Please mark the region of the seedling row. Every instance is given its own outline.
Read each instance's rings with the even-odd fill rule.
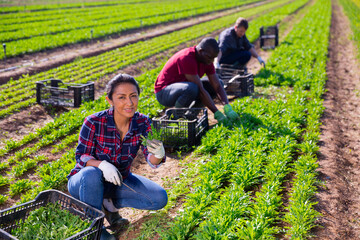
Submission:
[[[341,5],[342,5],[346,15],[347,15],[350,21],[350,24],[352,32],[352,37],[355,42],[356,42],[358,50],[358,56],[360,56],[360,2],[356,0],[340,0]]]

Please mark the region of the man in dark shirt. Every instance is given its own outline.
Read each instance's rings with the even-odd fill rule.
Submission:
[[[265,62],[262,59],[257,53],[253,45],[249,41],[246,36],[245,33],[248,28],[248,21],[241,17],[236,20],[235,26],[224,30],[220,35],[218,40],[220,51],[217,60],[219,64],[244,65],[246,65],[252,56],[258,59],[259,63],[265,66]]]
[[[167,107],[187,108],[193,106],[205,105],[213,112],[215,117],[218,121],[228,125],[230,120],[236,120],[239,116],[232,109],[230,105],[226,94],[222,84],[216,75],[213,63],[214,59],[218,55],[219,49],[217,42],[214,38],[205,38],[196,46],[181,50],[171,57],[160,72],[155,83],[155,91],[156,97],[159,103]],[[218,96],[224,106],[225,115],[215,106],[213,98]],[[208,78],[208,82],[200,79],[205,73]]]

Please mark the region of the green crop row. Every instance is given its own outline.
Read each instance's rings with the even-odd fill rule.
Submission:
[[[350,21],[350,23],[351,29],[353,33],[352,35],[353,39],[356,43],[358,50],[358,56],[360,56],[360,5],[359,1],[355,2],[356,1],[346,0],[340,0],[341,5],[342,5],[346,15],[347,15]]]
[[[29,106],[35,103],[35,98],[27,99],[31,92],[35,97],[35,81],[51,78],[61,79],[65,82],[72,82],[83,83],[89,81],[95,81],[106,75],[117,71],[125,66],[139,61],[145,58],[183,43],[228,26],[232,24],[239,14],[245,17],[249,17],[262,12],[270,8],[276,8],[286,3],[286,0],[281,0],[275,2],[256,7],[214,20],[194,26],[162,36],[151,39],[146,41],[128,45],[124,47],[102,54],[98,56],[79,60],[45,72],[31,76],[25,76],[18,80],[13,80],[4,85],[0,86],[0,105],[2,109],[0,111],[0,119],[24,107]],[[266,26],[275,24],[286,16],[305,4],[307,0],[298,0],[267,13],[250,22],[255,26],[249,29],[248,34],[249,41],[254,41],[259,35],[258,27],[262,25]]]
[[[304,69],[310,69],[313,73],[311,80],[304,78],[304,83],[298,87],[303,90],[308,89],[303,96],[310,100],[307,109],[306,126],[304,130],[301,143],[298,147],[301,155],[294,164],[294,171],[295,175],[292,183],[293,187],[290,193],[289,205],[287,207],[287,213],[284,220],[289,224],[287,235],[294,239],[303,239],[309,235],[309,231],[314,227],[316,218],[320,214],[312,207],[316,204],[313,199],[316,192],[317,178],[316,180],[317,157],[316,155],[319,149],[318,144],[320,133],[320,121],[324,108],[322,105],[323,100],[321,98],[323,93],[326,80],[326,68],[331,19],[331,5],[329,1],[324,0],[319,2],[323,7],[313,12],[318,18],[308,18],[304,21],[302,26],[309,26],[309,24],[313,24],[317,26],[312,32],[312,34],[307,35],[301,40],[296,38],[301,31],[299,29],[291,36],[294,43],[289,50],[299,53],[300,51],[295,49],[295,46],[304,47],[303,40],[307,43],[308,52],[314,54],[309,54],[303,61],[307,63]],[[292,60],[289,64],[296,66]],[[316,46],[312,45],[316,43]],[[301,56],[299,54],[294,55]]]
[[[48,4],[48,1],[45,1],[46,3],[47,4],[39,5],[40,0],[36,2],[32,1],[31,3],[33,4],[29,4],[24,3],[20,6],[1,6],[0,13],[23,12],[27,13],[28,12],[50,10],[52,10],[57,9],[55,10],[64,9],[72,9],[74,8],[78,10],[84,8],[98,7],[101,6],[115,5],[131,3],[137,3],[146,2],[149,0],[127,0],[109,1],[87,2],[76,0],[75,3],[61,4],[60,3],[56,4]],[[9,5],[8,1],[4,1]],[[35,3],[37,3],[36,5],[32,5]]]
[[[49,49],[83,41],[88,41],[94,38],[98,38],[132,29],[138,28],[181,19],[188,17],[215,11],[240,6],[254,0],[246,0],[240,3],[228,0],[225,2],[218,3],[217,0],[195,2],[189,1],[165,2],[166,6],[159,6],[148,2],[148,6],[136,5],[132,5],[125,8],[121,6],[116,12],[111,6],[106,14],[106,11],[102,17],[98,18],[95,14],[95,20],[93,15],[86,15],[83,17],[75,17],[73,20],[71,14],[67,23],[62,19],[67,17],[66,15],[59,19],[56,24],[52,20],[48,26],[46,21],[36,22],[30,22],[26,27],[22,27],[16,31],[8,31],[0,34],[0,41],[6,43],[6,57]],[[5,57],[4,52],[0,50],[0,60]]]
[[[128,21],[138,19],[136,20],[158,17],[164,15],[171,15],[183,12],[188,12],[193,10],[191,14],[199,13],[200,14],[207,10],[215,11],[216,10],[234,6],[226,2],[220,4],[220,3],[213,0],[209,3],[206,3],[202,0],[190,5],[188,1],[184,1],[162,2],[156,5],[151,3],[143,4],[132,4],[124,6],[113,6],[98,8],[93,8],[66,12],[60,11],[56,11],[49,15],[34,15],[34,13],[25,18],[20,18],[14,13],[11,18],[5,19],[3,20],[3,24],[0,28],[1,34],[1,41],[17,40],[19,39],[52,33],[52,34],[73,29],[88,27],[93,27],[98,25],[115,23],[124,24]],[[107,22],[98,22],[104,20],[107,19]],[[248,1],[243,1],[242,4],[244,4]]]

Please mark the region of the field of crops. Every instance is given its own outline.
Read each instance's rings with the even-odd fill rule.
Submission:
[[[6,7],[2,8],[2,12],[8,14],[1,14],[0,19],[2,23],[0,30],[0,42],[6,44],[6,56],[14,56],[62,46],[69,44],[95,39],[113,34],[118,34],[127,30],[150,26],[162,23],[214,12],[253,2],[252,0],[244,0],[239,4],[233,1],[210,1],[206,0],[198,1],[168,1],[162,0],[159,5],[151,2],[141,1],[135,4],[132,2],[102,2],[95,4],[75,4],[57,5],[53,6],[49,5],[33,7],[26,9],[10,7]],[[0,59],[5,57],[4,52],[1,52]]]
[[[272,51],[267,51],[266,67],[255,73],[255,92],[254,96],[234,99],[231,104],[241,119],[231,127],[215,124],[196,148],[176,153],[188,156],[180,161],[181,174],[164,182],[169,196],[169,202],[165,209],[152,213],[150,217],[137,227],[136,239],[308,239],[313,235],[321,216],[316,206],[316,195],[320,186],[325,184],[318,179],[321,128],[324,109],[323,96],[326,92],[327,68],[332,13],[332,0],[285,0],[263,1],[252,0],[232,1],[206,0],[196,1],[177,1],[163,0],[153,1],[137,0],[62,2],[54,4],[39,0],[36,4],[19,5],[16,1],[0,1],[0,41],[6,44],[6,57],[13,60],[22,55],[78,43],[108,37],[115,37],[122,33],[141,32],[145,26],[149,29],[228,9],[237,11],[180,30],[134,43],[89,58],[79,58],[71,62],[33,74],[11,79],[0,85],[0,127],[11,124],[18,126],[26,125],[18,122],[17,116],[36,107],[36,81],[53,78],[60,79],[67,83],[85,83],[91,81],[98,87],[113,75],[138,64],[143,67],[136,78],[141,88],[138,111],[157,118],[165,108],[158,103],[153,92],[153,84],[168,56],[180,47],[193,45],[205,36],[217,37],[220,31],[232,25],[239,15],[250,20],[250,26],[246,34],[251,43],[255,43],[259,37],[259,27],[280,24],[280,45]],[[86,116],[109,107],[102,91],[98,90],[98,99],[86,103],[78,108],[69,108],[54,114],[52,119],[20,137],[11,138],[18,133],[2,131],[0,141],[0,209],[32,200],[43,190],[58,189],[66,192],[67,175],[74,166],[75,147],[78,139],[80,128]],[[360,6],[358,0],[335,0],[346,14],[352,30],[351,40],[355,43],[360,57]],[[148,62],[156,56],[164,56],[155,62]],[[5,61],[5,54],[1,52],[0,61]]]

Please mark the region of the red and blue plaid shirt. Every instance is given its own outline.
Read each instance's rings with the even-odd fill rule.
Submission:
[[[129,175],[132,162],[136,156],[140,146],[149,165],[153,168],[160,167],[161,163],[165,162],[165,158],[159,165],[152,165],[149,160],[150,155],[146,147],[141,144],[141,134],[146,138],[151,130],[151,119],[140,113],[136,112],[130,120],[130,125],[129,130],[122,141],[115,125],[113,112],[113,108],[109,109],[96,113],[87,117],[84,122],[81,129],[77,148],[76,149],[76,163],[75,168],[71,170],[68,178],[75,174],[85,167],[87,162],[92,159],[101,161],[105,160],[115,165],[122,175],[124,179]]]

